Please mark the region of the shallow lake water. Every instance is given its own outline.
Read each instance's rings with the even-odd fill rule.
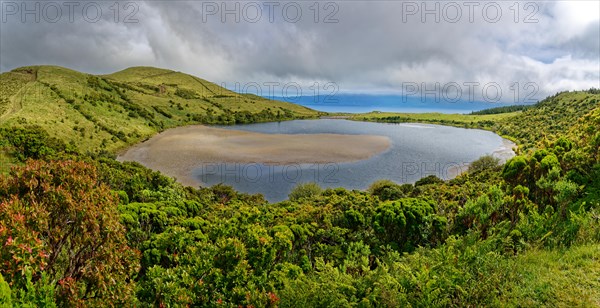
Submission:
[[[432,174],[444,179],[452,178],[462,171],[466,171],[467,164],[484,155],[492,154],[504,160],[512,156],[511,143],[490,131],[436,125],[407,123],[395,124],[362,122],[338,119],[322,119],[320,120],[301,120],[229,126],[218,126],[225,129],[249,131],[271,134],[314,134],[321,133],[344,134],[359,134],[387,136],[391,142],[389,149],[368,159],[354,162],[342,163],[300,164],[271,165],[259,163],[211,163],[200,166],[193,171],[193,176],[205,185],[213,185],[221,183],[233,186],[236,190],[247,193],[261,193],[271,202],[285,200],[293,187],[300,183],[309,182],[316,182],[322,187],[343,187],[349,189],[365,189],[376,180],[387,179],[400,183],[412,183],[421,178]]]

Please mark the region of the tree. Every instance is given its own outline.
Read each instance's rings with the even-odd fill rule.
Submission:
[[[486,170],[490,170],[499,167],[500,159],[497,158],[491,155],[485,155],[476,160],[469,165],[468,171],[469,173],[480,172]]]
[[[556,182],[554,186],[555,194],[554,198],[558,205],[562,218],[566,217],[566,209],[568,205],[572,200],[578,193],[579,187],[574,183],[570,181],[566,180],[561,180]]]
[[[522,183],[523,180],[527,178],[531,169],[529,167],[527,158],[523,156],[515,156],[506,163],[502,172],[504,179],[513,184]]]
[[[416,181],[414,185],[416,187],[426,185],[435,184],[439,184],[444,182],[443,180],[438,177],[434,175],[431,175],[424,177]]]
[[[555,168],[560,169],[560,163],[556,155],[554,154],[550,154],[546,156],[541,160],[540,165],[541,169],[545,172],[549,171]]]
[[[381,240],[387,244],[392,244],[395,248],[403,250],[412,250],[417,246],[427,244],[427,240],[435,233],[440,232],[446,222],[435,215],[433,206],[425,200],[413,198],[404,198],[393,202],[388,201],[378,206],[375,214],[373,223],[374,229]]]
[[[317,183],[313,182],[310,182],[306,183],[299,184],[295,187],[294,187],[288,196],[290,200],[298,200],[304,198],[310,198],[314,196],[320,195],[322,193],[322,189]]]
[[[379,180],[371,184],[367,191],[372,195],[378,196],[380,200],[384,201],[391,200],[396,200],[405,196],[401,186],[389,180]]]
[[[31,125],[23,128],[19,127],[7,128],[0,129],[0,137],[3,137],[13,147],[14,151],[13,155],[19,160],[24,161],[29,158],[38,159],[49,157],[66,150],[72,151],[73,149],[67,149],[67,145],[61,140],[50,136],[42,127],[35,125]]]
[[[49,162],[28,160],[24,167],[13,168],[9,176],[0,178],[0,242],[5,244],[0,255],[0,272],[13,288],[23,288],[24,273],[29,267],[32,271],[32,280],[37,281],[47,274],[52,282],[57,284],[57,301],[62,305],[95,305],[108,303],[124,304],[133,299],[134,285],[129,279],[138,268],[138,254],[127,246],[124,227],[119,223],[119,216],[117,211],[118,197],[109,190],[107,186],[98,182],[95,168],[85,163],[72,161]]]

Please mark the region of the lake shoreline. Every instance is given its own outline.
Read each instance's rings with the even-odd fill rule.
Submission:
[[[117,157],[117,161],[135,161],[151,169],[159,171],[169,176],[175,177],[180,183],[189,186],[203,185],[193,174],[193,170],[205,164],[224,163],[237,163],[244,164],[257,163],[278,165],[295,164],[320,164],[353,162],[368,159],[391,148],[389,137],[374,135],[331,134],[267,134],[199,125],[194,125],[170,129],[158,134],[143,142],[128,148]]]
[[[517,144],[510,140],[502,137],[503,144],[497,149],[490,154],[492,156],[499,159],[499,164],[504,164],[508,160],[517,155],[513,149],[517,147]],[[459,166],[453,166],[448,170],[448,174],[450,178],[455,178],[463,174],[467,173],[471,163],[463,163]]]
[[[187,186],[207,186],[198,174],[198,170],[207,166],[239,166],[257,164],[279,166],[305,164],[351,163],[368,160],[389,151],[395,146],[390,137],[376,133],[368,134],[337,129],[332,134],[327,131],[316,133],[303,132],[297,133],[258,131],[199,125],[188,125],[164,131],[143,142],[127,148],[116,159],[120,161],[135,161],[151,169],[156,170],[176,179],[180,183]],[[515,155],[513,149],[517,144],[496,134],[495,135],[503,140],[497,148],[488,150],[491,155],[500,159],[502,163]],[[471,161],[463,161],[442,172],[444,180],[454,178],[467,171]],[[357,122],[348,119],[324,119],[320,121],[340,121]],[[422,124],[434,127],[451,127],[437,124]],[[450,148],[444,147],[449,150],[454,145],[447,144]],[[488,130],[474,129],[484,131]]]

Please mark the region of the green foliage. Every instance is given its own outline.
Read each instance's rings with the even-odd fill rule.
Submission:
[[[438,184],[443,183],[444,181],[438,177],[434,175],[430,175],[425,177],[424,177],[416,181],[414,185],[416,187],[425,185]]]
[[[429,241],[445,229],[445,218],[434,215],[434,210],[433,205],[421,199],[409,198],[405,198],[392,202],[386,202],[380,205],[376,210],[373,223],[376,234],[382,241],[397,249],[404,251],[413,249],[418,246],[429,244]]]
[[[478,111],[471,112],[470,114],[473,115],[483,115],[492,114],[509,113],[513,112],[526,110],[533,107],[532,105],[513,105],[509,106],[505,106],[486,109]]]
[[[554,143],[554,149],[558,152],[566,152],[571,151],[573,146],[573,142],[563,136],[560,136]]]
[[[520,181],[526,177],[530,169],[527,158],[523,156],[516,156],[507,161],[502,172],[503,177],[508,181],[515,183]]]
[[[12,293],[10,287],[7,282],[3,279],[2,275],[0,275],[0,306],[3,307],[12,307]]]
[[[57,307],[55,300],[55,286],[49,280],[48,274],[42,271],[41,278],[34,283],[33,280],[31,268],[25,268],[25,287],[22,289],[18,289],[18,293],[14,294],[12,300],[15,306],[26,307]]]
[[[317,183],[313,182],[309,182],[307,183],[302,183],[293,188],[289,195],[289,200],[298,200],[302,199],[311,198],[319,195],[322,193],[322,189]]]
[[[578,125],[578,120],[582,118],[591,111],[598,107],[598,101],[599,95],[593,91],[582,91],[578,92],[563,92],[547,98],[539,102],[535,105],[516,115],[500,122],[492,129],[502,135],[508,135],[519,140],[522,148],[527,149],[539,147],[548,147],[548,141],[551,142],[561,137],[566,138],[565,134],[569,131],[571,127]]]
[[[491,155],[485,155],[476,160],[469,165],[468,172],[472,173],[475,172],[481,172],[486,170],[490,170],[498,168],[500,165],[500,159],[497,158]]]
[[[58,302],[75,304],[91,296],[95,298],[89,303],[110,300],[115,303],[131,301],[133,285],[125,279],[137,269],[136,254],[127,246],[122,227],[119,223],[116,208],[116,199],[106,186],[97,182],[95,169],[87,164],[72,161],[56,162],[28,161],[26,166],[13,169],[10,175],[0,180],[0,242],[5,243],[0,258],[0,271],[15,289],[29,288],[22,274],[29,273],[34,282],[43,278],[45,272],[56,285]]]
[[[517,114],[467,115],[461,121],[477,120],[471,125],[502,128],[533,150],[523,150],[501,168],[489,157],[473,162],[471,171],[446,182],[431,175],[411,184],[398,185],[389,181],[377,181],[366,191],[320,188],[314,182],[297,186],[289,200],[269,205],[261,195],[244,195],[225,185],[202,188],[183,187],[172,179],[135,163],[119,163],[108,152],[84,154],[71,153],[38,128],[21,127],[15,130],[20,137],[10,140],[4,132],[3,146],[23,155],[22,159],[37,155],[43,160],[31,161],[0,178],[0,305],[9,301],[16,306],[252,306],[257,307],[324,306],[592,306],[600,302],[599,263],[600,165],[596,132],[600,118],[593,92],[563,93]],[[193,117],[206,123],[235,123],[292,117],[298,110],[286,112],[287,106],[232,110],[234,92],[219,92],[217,86],[185,74],[151,68],[137,68],[102,77],[88,77],[53,67],[52,72],[94,91],[87,93],[68,93],[60,83],[47,83],[45,95],[61,97],[78,118],[58,140],[67,140],[82,133],[135,141],[171,125],[181,125]],[[103,104],[134,117],[118,126],[111,121],[122,116],[105,117]],[[205,99],[191,99],[183,103],[174,92],[179,88],[192,89]],[[528,131],[534,127],[549,128],[546,136]],[[538,123],[547,120],[543,112],[558,117],[553,123]],[[516,123],[513,117],[532,123]],[[454,115],[438,120],[460,119]],[[13,74],[33,75],[26,71]]]
[[[546,155],[541,161],[540,164],[541,168],[543,171],[547,171],[551,170],[555,168],[560,168],[560,164],[557,157],[553,154],[548,154],[550,155]]]
[[[403,188],[399,185],[389,180],[380,180],[371,184],[367,191],[374,196],[378,196],[380,200],[384,201],[391,200],[396,200],[405,196],[405,192]]]
[[[35,159],[50,158],[54,157],[57,153],[67,150],[65,143],[58,139],[50,136],[46,131],[39,126],[33,124],[32,126],[7,128],[0,128],[0,138],[4,139],[13,150],[11,154],[20,161],[24,161],[30,158]]]
[[[113,152],[143,140],[168,128],[191,124],[228,124],[286,120],[317,117],[319,112],[294,104],[270,100],[254,95],[238,94],[196,77],[173,71],[144,67],[135,67],[109,75],[95,76],[55,66],[32,66],[0,74],[0,114],[2,118],[0,128],[22,127],[31,123],[82,153],[108,151]],[[27,153],[22,159],[29,157],[39,159],[48,153],[42,152]],[[45,143],[51,148],[51,143]]]
[[[177,88],[174,94],[184,99],[193,99],[198,98],[196,92],[188,89],[178,88]]]

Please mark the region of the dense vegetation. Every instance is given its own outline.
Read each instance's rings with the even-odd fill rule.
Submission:
[[[404,113],[382,112],[370,112],[372,113],[356,114],[349,117],[353,120],[378,122],[385,123],[427,123],[461,127],[472,128],[487,128],[491,127],[497,123],[514,116],[519,112],[485,114],[481,115],[463,114],[424,113]]]
[[[49,133],[32,118],[19,126],[9,122],[0,133],[3,150],[17,165],[0,180],[0,305],[22,306],[251,306],[255,307],[342,306],[545,306],[597,305],[600,300],[600,160],[600,121],[599,94],[587,92],[561,93],[525,111],[495,121],[492,126],[515,138],[522,145],[520,154],[502,166],[487,156],[476,162],[467,173],[447,182],[431,176],[410,184],[401,185],[388,181],[375,182],[368,191],[349,191],[341,188],[323,190],[311,183],[298,186],[290,195],[290,200],[271,205],[260,195],[243,195],[224,185],[207,188],[184,187],[173,180],[135,163],[118,163],[106,152],[82,149],[69,141],[81,131],[70,130],[68,137]],[[133,104],[129,108],[150,127],[152,117]],[[89,110],[84,112],[102,124],[104,117]],[[192,95],[181,90],[177,96]],[[132,121],[123,131],[139,122]],[[98,79],[103,85],[109,79]]]
[[[351,118],[356,120],[392,123],[415,122],[429,123],[490,130],[517,142],[522,150],[528,150],[548,146],[549,142],[569,133],[573,127],[581,128],[585,126],[588,134],[594,134],[594,123],[590,122],[591,110],[597,108],[600,103],[599,89],[591,89],[584,91],[558,93],[520,111],[504,112],[498,113],[495,108],[484,110],[472,115],[427,113],[421,114],[376,113],[358,114]],[[587,121],[587,125],[582,124]]]
[[[473,115],[483,115],[492,114],[509,113],[519,111],[523,111],[528,109],[532,107],[532,105],[511,105],[509,106],[505,106],[492,108],[476,111],[471,112],[470,114]]]

